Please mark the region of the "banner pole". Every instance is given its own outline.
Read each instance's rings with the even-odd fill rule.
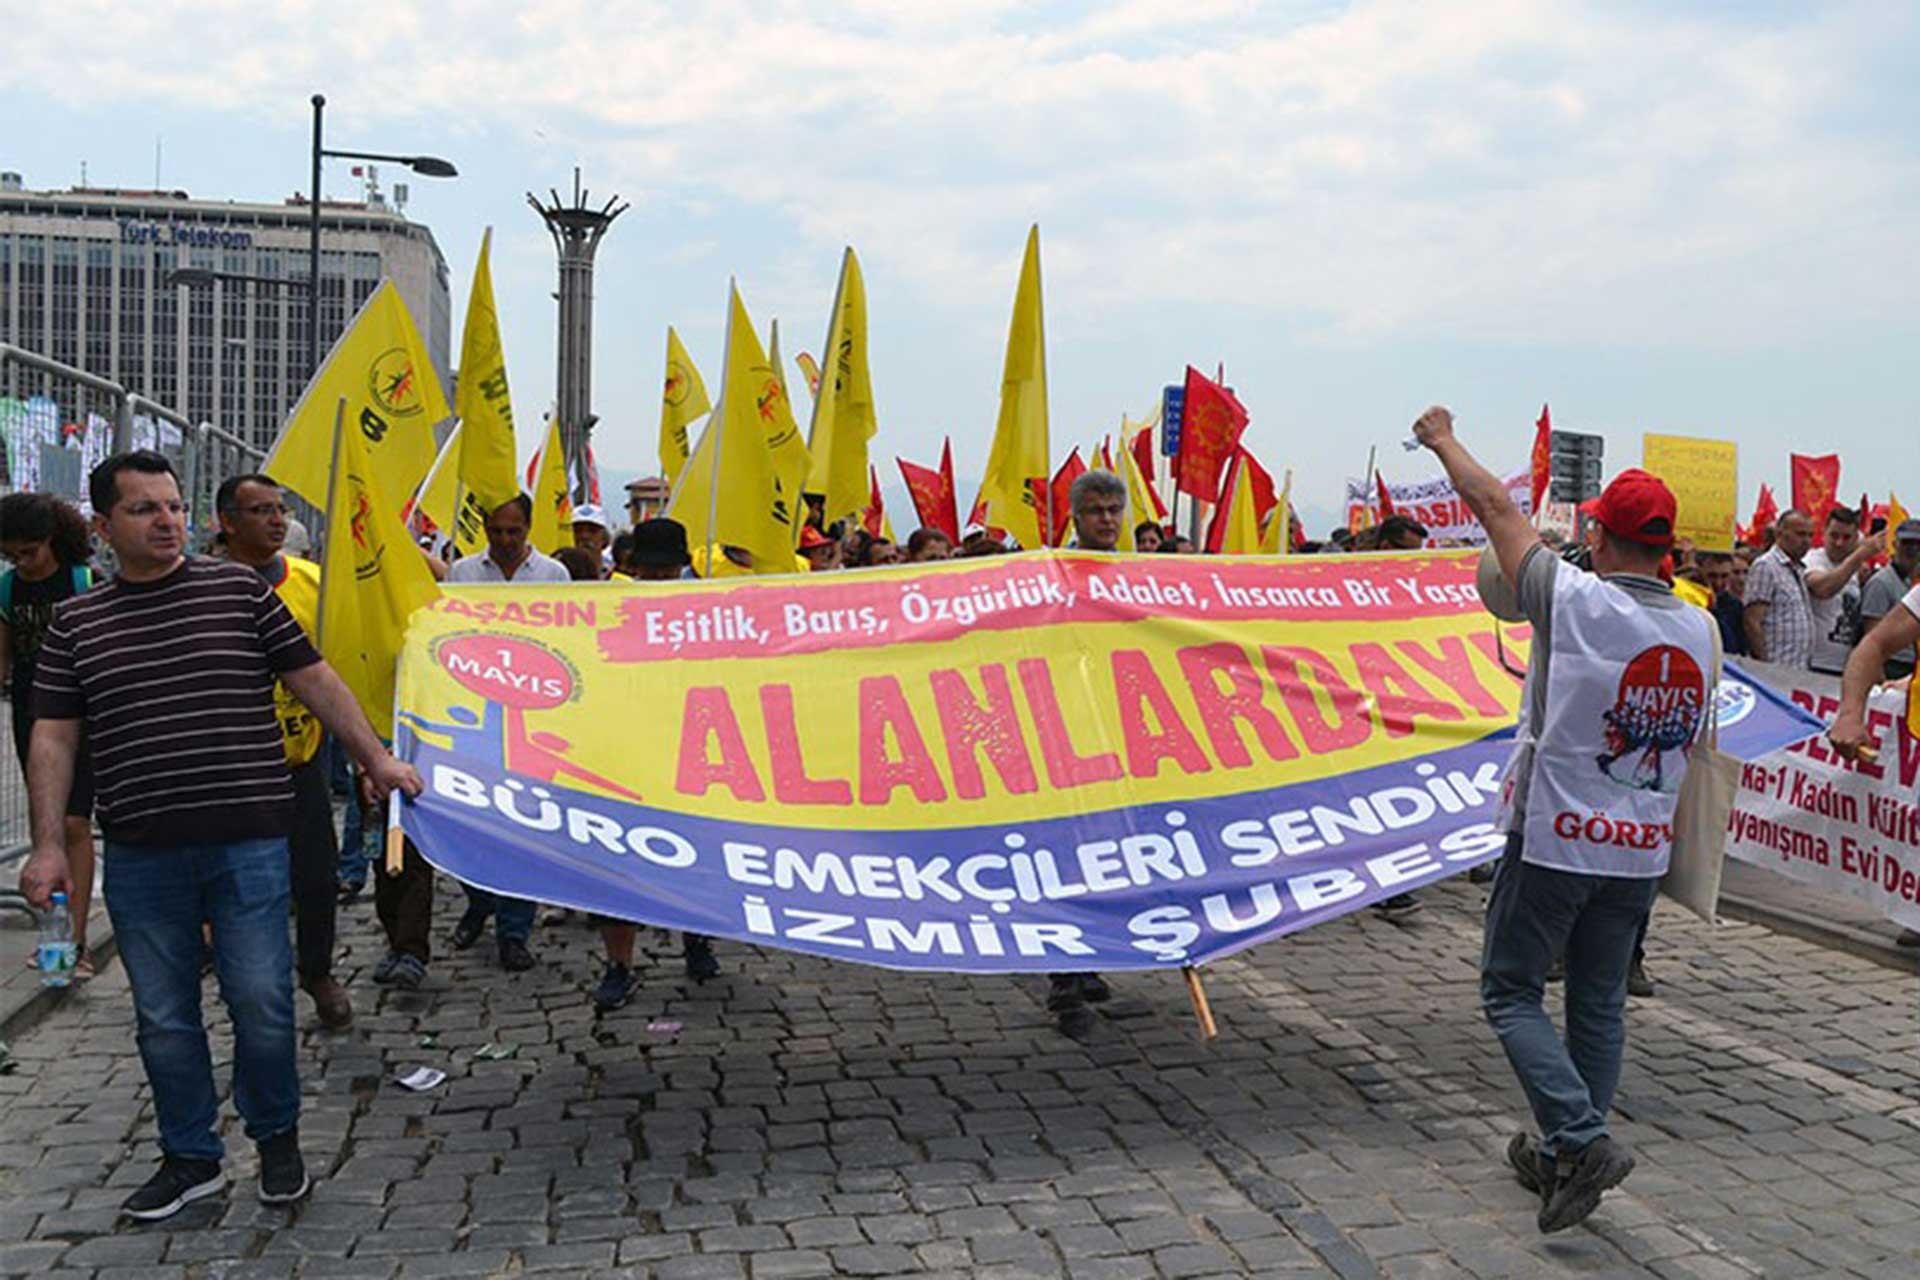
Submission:
[[[1209,1041],[1217,1036],[1217,1027],[1197,968],[1188,964],[1181,969],[1203,1038]]]

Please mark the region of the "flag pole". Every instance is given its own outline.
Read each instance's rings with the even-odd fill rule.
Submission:
[[[708,520],[705,533],[707,539],[706,558],[707,578],[712,579],[719,576],[715,558],[721,552],[717,531],[717,512],[722,438],[720,434],[724,429],[724,403],[731,352],[731,336],[738,285],[730,278],[727,326],[723,331],[723,361],[721,369],[720,398],[709,414],[709,428],[713,433],[713,448],[710,468]]]
[[[1370,446],[1369,455],[1361,499],[1363,513],[1367,513],[1364,527],[1371,527],[1375,522],[1371,515],[1375,501],[1375,473],[1377,446]]]
[[[339,481],[339,463],[346,397],[342,396],[338,399],[333,433],[325,514],[327,518],[324,536],[328,541],[336,535],[334,516],[336,491]],[[315,643],[315,649],[324,652],[330,575],[322,573],[320,583]],[[327,562],[326,541],[322,543],[321,565]]]
[[[1210,1040],[1217,1036],[1217,1028],[1197,967],[1190,965],[1182,967],[1182,974],[1190,997],[1203,1039]]]

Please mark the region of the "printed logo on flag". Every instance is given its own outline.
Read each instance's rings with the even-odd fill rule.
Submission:
[[[374,400],[382,410],[395,417],[402,418],[418,415],[423,407],[419,383],[410,356],[404,348],[394,347],[377,356],[369,370],[369,389]]]
[[[349,528],[354,547],[354,565],[356,581],[367,581],[380,573],[385,547],[384,540],[372,537],[370,527],[374,514],[367,483],[361,476],[351,474],[346,478],[352,492],[352,513],[349,519]]]
[[[686,402],[690,394],[691,385],[687,370],[678,360],[669,362],[663,389],[663,398],[668,405],[677,407]]]
[[[433,658],[462,687],[485,700],[513,710],[549,710],[578,699],[580,690],[579,672],[568,658],[543,644],[523,637],[464,632],[439,638],[432,645]]]

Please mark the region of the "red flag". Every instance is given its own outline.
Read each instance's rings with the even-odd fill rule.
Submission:
[[[1817,531],[1823,527],[1828,514],[1836,503],[1840,471],[1840,461],[1837,455],[1808,456],[1790,455],[1793,506],[1807,514]]]
[[[1542,508],[1543,499],[1550,489],[1551,471],[1551,426],[1549,406],[1543,402],[1542,413],[1536,423],[1536,431],[1531,454],[1531,508],[1537,514]]]
[[[1063,546],[1063,538],[1071,520],[1070,492],[1073,481],[1088,470],[1076,447],[1058,469],[1050,482],[1052,522],[1048,546]],[[1040,490],[1040,481],[1033,480],[1028,483],[1032,487],[1036,510],[1047,510],[1045,495]]]
[[[1768,485],[1762,483],[1755,509],[1747,528],[1746,539],[1750,545],[1758,547],[1764,544],[1764,532],[1773,525],[1778,515],[1777,502]]]
[[[1382,521],[1396,514],[1396,510],[1383,474],[1376,470],[1375,475],[1378,497],[1378,520]]]
[[[897,458],[898,464],[921,526],[939,530],[957,545],[960,539],[957,518],[957,503],[952,470],[950,438],[944,445],[940,469],[934,470]]]
[[[1249,421],[1249,415],[1233,393],[1189,366],[1186,373],[1185,398],[1181,431],[1177,489],[1206,502],[1221,502],[1221,474]]]
[[[1249,473],[1249,481],[1254,500],[1256,523],[1264,527],[1268,515],[1278,503],[1277,492],[1271,475],[1247,449],[1236,447],[1223,491],[1230,497],[1237,482],[1232,467],[1246,466]],[[1208,554],[1218,554],[1223,546],[1231,502],[1224,499],[1215,509],[1209,522],[1204,551]]]
[[[1155,505],[1156,511],[1164,512],[1167,508],[1165,502],[1158,493],[1154,478],[1156,468],[1152,428],[1145,428],[1136,433],[1131,443],[1135,464]],[[1154,513],[1143,513],[1139,518],[1150,518]]]
[[[1863,492],[1861,501],[1858,508],[1858,526],[1862,534],[1870,533],[1870,524],[1874,510],[1872,500],[1867,493]]]
[[[869,535],[875,538],[881,537],[884,526],[884,504],[877,476],[877,469],[870,464],[870,485],[869,502],[862,514],[862,526]]]

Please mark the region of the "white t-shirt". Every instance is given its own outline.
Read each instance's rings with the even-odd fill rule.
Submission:
[[[1857,578],[1850,577],[1842,590],[1824,599],[1809,596],[1813,623],[1811,669],[1817,672],[1842,674],[1861,633],[1860,614],[1861,593]],[[1835,566],[1823,547],[1815,547],[1806,554],[1804,564],[1808,572],[1829,573]]]
[[[484,552],[462,558],[449,567],[447,581],[457,584],[492,583],[554,583],[571,581],[571,576],[562,563],[530,547],[526,559],[521,562],[512,578],[507,578],[492,557]]]
[[[1917,618],[1920,618],[1920,583],[1916,583],[1903,598],[1901,602],[1904,607]]]

